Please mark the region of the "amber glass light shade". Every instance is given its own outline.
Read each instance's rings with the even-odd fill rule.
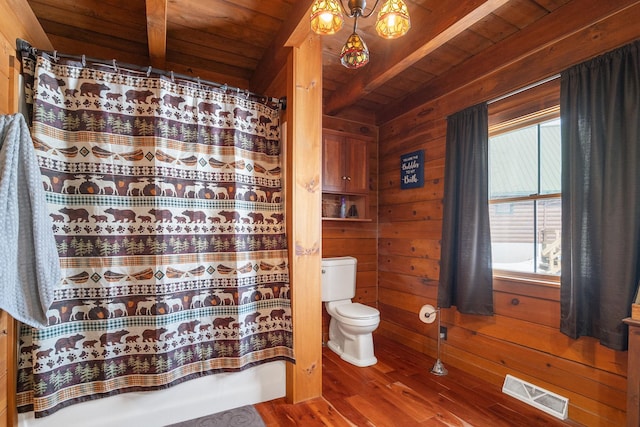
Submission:
[[[315,0],[312,6],[311,13],[311,27],[314,32],[320,35],[330,35],[335,33],[341,29],[344,21],[340,6],[337,2],[337,0]]]
[[[411,27],[409,14],[406,4],[401,0],[387,0],[382,6],[378,13],[376,25],[376,32],[382,37],[388,39],[392,39],[400,37],[406,34]]]
[[[355,31],[347,40],[342,49],[340,57],[342,65],[346,67],[346,68],[355,69],[359,68],[365,65],[369,62],[369,52],[365,43]]]

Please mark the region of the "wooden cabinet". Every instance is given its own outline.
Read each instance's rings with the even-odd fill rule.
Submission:
[[[322,170],[323,176],[323,192],[327,193],[348,194],[368,194],[368,140],[330,131],[323,130],[323,166]]]
[[[344,133],[323,129],[322,196],[323,209],[322,216],[324,220],[364,221],[369,220],[368,213],[369,170],[369,154],[368,145],[372,140]],[[341,203],[345,203],[345,210],[341,210]]]

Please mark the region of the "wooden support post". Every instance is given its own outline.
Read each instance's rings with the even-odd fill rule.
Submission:
[[[287,365],[287,402],[294,403],[322,396],[322,360],[321,331],[322,314],[321,291],[321,179],[322,93],[322,51],[319,36],[309,35],[298,45],[294,46],[288,60],[287,69],[287,132],[286,143],[287,229],[290,252],[290,270],[294,344],[296,363]]]

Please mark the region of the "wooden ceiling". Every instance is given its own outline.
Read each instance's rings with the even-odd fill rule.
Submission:
[[[115,60],[120,62],[159,68],[256,91],[263,89],[256,78],[269,61],[294,28],[307,25],[311,0],[27,0],[56,50],[62,53]],[[358,70],[349,70],[341,66],[338,58],[341,48],[351,31],[352,21],[348,19],[339,34],[323,37],[323,79],[325,114],[336,114],[346,110],[369,112],[379,125],[416,105],[416,97],[423,101],[437,85],[443,84],[449,75],[474,72],[465,65],[472,63],[472,58],[484,54],[500,55],[499,44],[568,4],[581,0],[406,0],[412,20],[412,28],[406,36],[395,40],[384,40],[377,36],[373,27],[375,17],[359,20],[359,32],[368,45],[371,53],[370,64]],[[369,0],[369,8],[376,2]]]

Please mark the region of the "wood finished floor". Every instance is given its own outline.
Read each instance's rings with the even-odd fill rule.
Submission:
[[[416,426],[497,427],[578,426],[571,422],[563,422],[502,393],[499,388],[457,369],[445,365],[449,372],[446,376],[437,377],[429,372],[434,363],[433,359],[423,354],[383,337],[375,336],[374,343],[378,363],[372,367],[358,368],[343,361],[327,348],[323,348],[323,397],[296,404],[287,404],[283,398],[255,405],[267,426],[356,426],[397,427]]]

